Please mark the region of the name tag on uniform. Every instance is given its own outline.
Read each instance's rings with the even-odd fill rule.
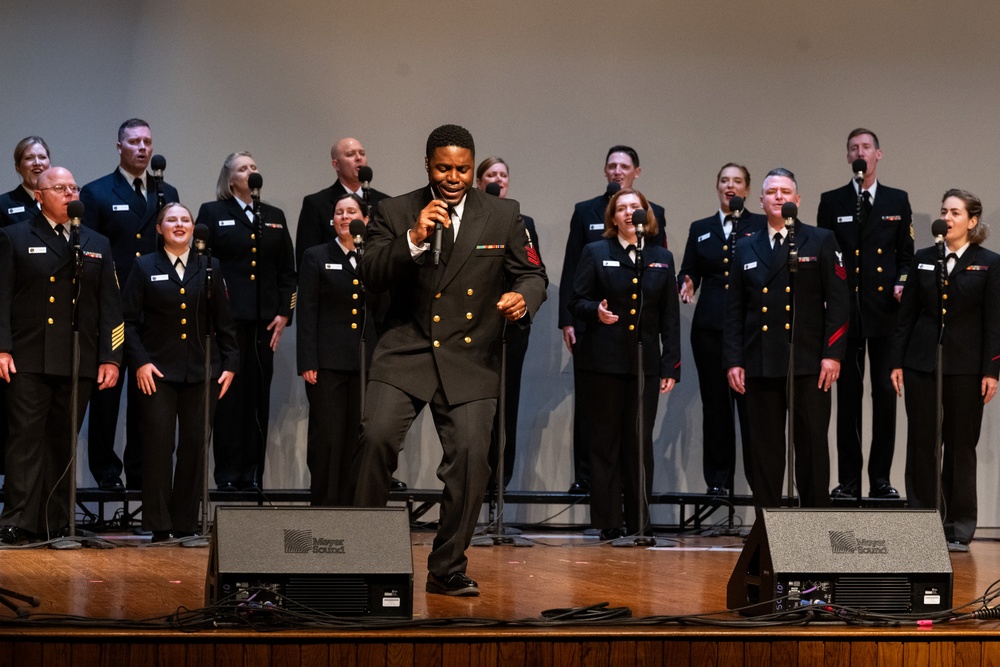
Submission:
[[[589,229],[592,231],[603,230],[604,228],[604,224],[602,223],[593,223],[589,225]]]
[[[342,270],[343,268],[342,264],[338,263],[329,263],[325,264],[325,269],[330,270]]]
[[[227,220],[221,220],[218,222],[218,226],[221,227],[235,226],[235,220],[231,219]]]
[[[43,246],[41,247],[28,247],[28,254],[42,254],[47,253],[47,247]]]
[[[916,267],[920,270],[932,271],[935,270],[935,266],[931,264],[927,264],[921,263]]]
[[[604,260],[603,262],[603,266],[606,267],[619,267],[620,265],[620,261],[616,260]]]
[[[743,269],[744,271],[756,268],[758,263],[756,262],[758,261],[754,261],[743,265]]]
[[[836,221],[839,223],[853,222],[854,219],[853,216],[839,216]]]
[[[130,210],[129,204],[120,204],[118,205],[113,205],[111,209],[115,212],[128,211]]]
[[[697,242],[701,242],[710,238],[711,237],[711,233],[705,233],[697,238]]]
[[[9,208],[6,212],[10,215],[24,212],[26,207],[22,206],[18,206],[18,207]]]
[[[155,275],[150,275],[150,282],[166,281],[170,277],[166,274],[159,274]]]

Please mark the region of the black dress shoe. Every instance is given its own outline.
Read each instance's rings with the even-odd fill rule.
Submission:
[[[19,527],[11,525],[0,526],[0,543],[11,545],[21,545],[31,543],[34,537],[32,533]]]
[[[724,487],[712,486],[707,488],[706,495],[713,496],[724,496],[728,495],[728,490]]]
[[[426,585],[426,592],[436,594],[455,596],[478,596],[480,593],[477,582],[471,579],[461,572],[453,573],[445,577],[438,577],[429,572]]]
[[[224,492],[234,492],[238,491],[238,490],[235,484],[231,482],[220,482],[217,487],[218,490]]]
[[[573,482],[569,488],[568,493],[573,494],[588,494],[590,490],[590,486],[589,481],[585,480],[578,480]]]
[[[125,488],[120,477],[114,476],[110,476],[101,479],[99,482],[99,489],[105,491],[124,491]]]
[[[847,500],[856,498],[857,494],[857,485],[854,483],[849,483],[847,484],[838,484],[830,493],[831,500]]]
[[[152,543],[160,543],[175,539],[175,535],[169,530],[163,531],[152,531]]]
[[[390,487],[390,489],[396,491],[400,491],[407,490],[408,487],[406,483],[392,476]]]
[[[624,537],[625,533],[621,528],[612,528],[610,529],[602,529],[600,532],[600,537],[601,541],[612,541]]]
[[[898,499],[900,497],[898,491],[889,484],[880,484],[874,489],[870,491],[870,497],[873,498]]]
[[[238,487],[239,491],[250,492],[261,492],[261,487],[259,483],[254,480],[250,480],[248,481],[244,480],[239,482]]]

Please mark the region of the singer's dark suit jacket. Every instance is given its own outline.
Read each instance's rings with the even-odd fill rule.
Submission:
[[[604,229],[605,212],[610,198],[605,194],[592,199],[580,202],[575,205],[565,249],[559,292],[559,307],[558,324],[559,328],[570,326],[577,328],[586,327],[587,323],[575,319],[569,309],[569,303],[573,295],[575,274],[584,248],[588,244],[601,240]],[[647,237],[646,242],[647,247],[655,245],[666,248],[665,221],[665,212],[662,206],[650,202],[655,217],[659,226],[658,233],[652,237]]]
[[[790,284],[787,262],[788,239],[775,258],[772,251],[766,227],[736,246],[724,327],[724,352],[727,368],[743,367],[747,377],[782,377],[787,374],[790,318],[788,289]],[[795,375],[819,375],[822,358],[842,359],[845,351],[849,312],[847,283],[840,251],[832,233],[795,221],[795,243],[798,249],[798,270],[794,277]]]
[[[337,201],[349,194],[339,179],[333,185],[317,192],[304,197],[298,221],[295,242],[295,253],[297,266],[301,266],[305,251],[315,246],[327,243],[337,237],[332,223],[333,209]],[[370,203],[372,208],[382,200],[390,196],[371,188],[370,193]]]
[[[235,320],[247,322],[259,320],[269,322],[279,315],[287,317],[290,323],[296,303],[296,277],[292,244],[284,214],[280,209],[262,202],[260,206],[263,229],[263,239],[256,239],[256,230],[237,199],[229,198],[205,203],[199,209],[197,223],[206,225],[211,233],[209,241],[213,256],[219,259],[228,291],[232,313]],[[261,289],[260,313],[256,312],[256,287],[259,280]]]
[[[20,185],[13,190],[0,196],[0,227],[4,227],[21,222],[32,220],[39,212],[39,208],[34,198]]]
[[[126,325],[125,354],[129,366],[135,369],[152,362],[162,374],[164,382],[187,383],[201,383],[204,379],[204,337],[207,332],[207,305],[205,297],[205,272],[203,262],[193,250],[190,254],[183,279],[179,278],[165,251],[161,250],[138,258],[122,293],[124,317]],[[218,378],[223,370],[237,372],[239,353],[235,337],[235,328],[228,301],[218,259],[212,258],[213,278],[212,303],[215,335],[212,346],[212,378]]]
[[[18,372],[70,377],[73,338],[72,307],[75,292],[73,251],[52,229],[44,215],[40,213],[30,222],[19,223],[0,230],[0,350],[12,353]],[[121,302],[108,240],[92,230],[80,227],[80,242],[83,258],[82,284],[78,311],[80,338],[80,378],[95,379],[100,363],[121,364],[124,338]]]
[[[1000,255],[973,243],[959,258],[951,275],[947,278],[943,348],[944,359],[943,374],[1000,377]],[[928,247],[916,252],[902,301],[898,324],[893,338],[892,368],[907,368],[927,373],[934,372],[936,365],[936,350],[939,328],[938,320],[937,247]]]
[[[474,189],[468,192],[462,222],[449,260],[435,268],[429,250],[415,261],[410,254],[407,233],[421,211],[432,199],[429,187],[381,202],[368,228],[366,253],[363,261],[369,289],[376,292],[392,290],[385,326],[374,355],[370,379],[390,384],[428,403],[439,386],[450,405],[499,396],[500,336],[504,321],[495,308],[504,291],[519,292],[525,300],[529,322],[546,297],[547,280],[543,266],[528,261],[525,232],[516,201],[497,198]]]
[[[149,195],[144,199],[136,194],[131,183],[129,183],[117,168],[113,172],[86,185],[81,189],[80,198],[85,208],[82,223],[108,238],[110,242],[117,274],[123,285],[128,278],[133,264],[137,257],[154,252],[157,248],[157,235],[155,227],[156,201],[152,176],[147,173],[146,180]],[[166,202],[180,202],[176,188],[164,182],[163,187]]]
[[[900,303],[894,298],[894,286],[899,285],[905,286],[914,250],[911,207],[906,192],[879,183],[868,220],[861,225],[855,220],[857,195],[852,182],[842,187],[822,194],[817,215],[817,226],[834,232],[843,255],[851,296],[851,327],[849,332],[852,337],[869,337],[892,336]],[[858,300],[853,297],[860,282],[861,323],[858,320]],[[860,265],[861,273],[855,272]]]
[[[677,279],[678,284],[683,284],[685,277],[690,277],[696,291],[701,287],[691,327],[722,331],[725,313],[726,301],[734,251],[730,246],[729,238],[724,236],[718,212],[710,216],[691,223],[682,263]],[[766,226],[766,216],[744,211],[735,229],[737,244]]]

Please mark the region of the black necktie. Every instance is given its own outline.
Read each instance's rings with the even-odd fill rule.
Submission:
[[[636,245],[630,243],[626,248],[626,253],[629,257],[629,258],[634,264],[635,260]]]
[[[863,217],[863,222],[868,222],[872,208],[872,200],[870,191],[866,190],[862,192],[863,201],[862,205]]]
[[[347,258],[349,263],[351,263],[352,267],[356,268],[357,264],[357,252],[354,250],[350,250],[347,254]]]
[[[776,255],[778,254],[781,248],[783,240],[783,236],[779,233],[775,234],[773,242],[773,254]]]
[[[452,224],[442,229],[443,237],[441,240],[442,244],[441,257],[442,261],[446,264],[451,253],[454,243],[455,238],[454,229],[454,219],[451,220]]]
[[[134,190],[137,196],[143,198],[142,185],[142,179],[137,177],[133,180],[133,184]]]
[[[180,278],[183,279],[184,268],[185,268],[183,263],[180,257],[175,260],[174,265],[175,271]]]
[[[57,227],[57,233],[62,241],[68,246],[70,241],[70,237],[69,233],[68,228],[65,224],[62,224]]]
[[[946,273],[949,277],[953,273],[958,260],[958,255],[952,252],[947,254],[946,261]],[[950,268],[948,267],[950,262]],[[954,262],[951,261],[954,260]]]

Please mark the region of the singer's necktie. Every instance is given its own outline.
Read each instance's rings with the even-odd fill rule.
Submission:
[[[443,233],[441,255],[441,260],[446,264],[450,256],[454,244],[454,224],[442,229]],[[451,222],[455,222],[453,218]]]
[[[954,271],[959,256],[955,253],[948,253],[946,260],[946,272],[948,276],[951,276]]]
[[[731,233],[733,225],[733,217],[730,215],[726,215],[723,224],[723,233],[724,237],[728,239]]]
[[[70,237],[69,230],[66,224],[59,225],[59,235],[61,240],[68,246],[70,242]]]
[[[137,177],[133,181],[133,185],[135,194],[141,198],[143,198],[142,185],[142,179]]]
[[[352,267],[357,268],[357,251],[352,250],[347,253],[347,257]]]
[[[870,215],[872,208],[872,200],[870,191],[866,190],[863,193],[863,201],[862,205],[863,217],[863,221],[866,222],[870,219]]]
[[[626,252],[633,263],[635,263],[636,257],[636,245],[630,243],[626,248]]]
[[[783,240],[783,236],[779,233],[780,234],[775,234],[773,244],[773,255],[777,256],[780,251],[782,244]]]
[[[248,218],[251,222],[255,222],[255,219],[252,206],[246,204],[244,210]]]
[[[175,260],[174,267],[176,272],[179,278],[183,279],[185,271],[185,267],[180,257]]]
[[[145,214],[146,208],[146,199],[142,191],[142,182],[141,178],[135,178],[133,181],[133,185],[135,193],[140,202],[136,207],[136,212],[141,216]]]

